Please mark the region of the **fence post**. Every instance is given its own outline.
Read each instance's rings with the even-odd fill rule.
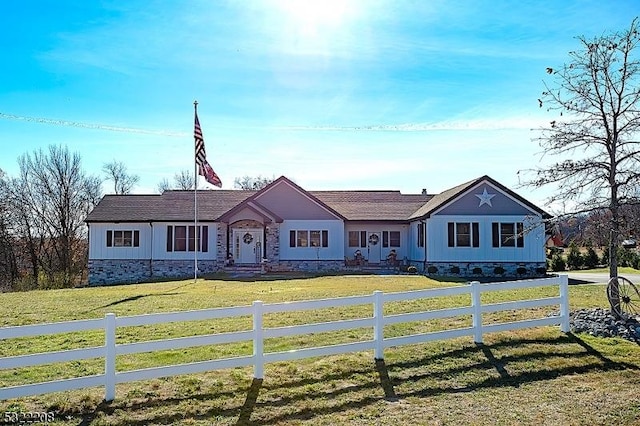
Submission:
[[[116,315],[113,313],[107,313],[105,316],[105,401],[109,402],[115,400],[116,370],[115,366],[116,356]]]
[[[561,298],[560,307],[560,314],[562,319],[560,327],[562,332],[567,333],[570,331],[569,305],[568,288],[568,275],[564,274],[559,276],[560,298]]]
[[[263,301],[253,301],[253,324],[254,338],[253,347],[254,369],[254,379],[263,379],[264,373],[264,367],[263,352],[264,348],[263,327]]]
[[[481,297],[480,282],[476,281],[472,281],[470,284],[471,286],[471,290],[473,313],[472,317],[474,333],[474,342],[478,344],[483,343],[482,324],[482,312]]]
[[[375,361],[384,359],[384,319],[383,292],[379,290],[373,291],[374,299],[374,343],[375,341],[374,356]]]

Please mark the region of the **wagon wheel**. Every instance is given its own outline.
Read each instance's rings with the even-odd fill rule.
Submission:
[[[633,317],[640,316],[640,293],[635,285],[629,280],[623,277],[614,277],[609,280],[607,287],[607,296],[613,312],[619,317],[624,313]]]

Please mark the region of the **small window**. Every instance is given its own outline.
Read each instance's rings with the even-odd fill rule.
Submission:
[[[308,247],[309,245],[309,240],[308,231],[304,230],[298,230],[297,233],[297,247]]]
[[[389,246],[392,247],[400,247],[400,231],[390,231],[389,234]]]
[[[460,222],[450,222],[447,224],[448,240],[448,247],[479,247],[479,223],[473,222],[474,223]]]
[[[174,251],[187,251],[187,226],[175,226],[174,229],[175,234],[174,235]]]
[[[321,233],[322,232],[313,230],[309,232],[309,238],[310,246],[313,247],[320,247],[321,243]]]
[[[349,231],[348,236],[348,243],[349,247],[359,247],[359,231]]]
[[[524,247],[524,229],[522,221],[517,223],[492,223],[492,243],[493,247],[516,247],[520,248]]]

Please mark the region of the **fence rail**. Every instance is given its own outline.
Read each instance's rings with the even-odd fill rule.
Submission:
[[[454,287],[393,293],[374,292],[370,295],[292,302],[264,304],[259,300],[248,306],[118,317],[110,312],[100,319],[95,319],[0,328],[0,340],[25,337],[92,330],[104,330],[105,342],[104,346],[7,357],[0,359],[0,369],[10,369],[93,358],[105,358],[104,374],[0,388],[0,400],[53,392],[100,386],[105,387],[105,401],[115,399],[115,384],[237,367],[254,366],[254,378],[263,378],[264,364],[299,359],[373,350],[375,359],[384,359],[384,349],[389,347],[469,336],[477,343],[482,343],[484,333],[495,332],[542,326],[559,325],[562,332],[569,332],[568,276],[562,275],[552,278],[483,284],[476,282]],[[118,355],[240,342],[253,341],[253,355],[243,356],[117,372],[115,362]],[[120,344],[116,342],[117,327],[125,327],[237,317],[252,316],[253,329],[241,331]],[[372,339],[348,343],[278,352],[264,353],[264,339],[359,328],[373,328]],[[371,317],[280,327],[263,328],[263,315],[268,314],[370,304],[373,308]],[[468,327],[395,337],[384,337],[384,329],[387,325],[464,316],[472,316],[472,327]],[[385,303],[406,301],[471,294],[471,305],[429,311],[384,315]],[[559,296],[481,305],[481,294],[487,292],[522,289],[543,286],[559,286]],[[507,310],[514,310],[559,305],[559,315],[541,318],[483,325],[482,314]]]

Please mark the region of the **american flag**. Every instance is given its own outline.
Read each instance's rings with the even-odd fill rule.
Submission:
[[[196,111],[195,116],[194,136],[195,140],[195,159],[198,170],[198,174],[205,177],[205,180],[211,184],[222,188],[222,183],[220,179],[206,159],[206,155],[203,136],[198,117]]]

